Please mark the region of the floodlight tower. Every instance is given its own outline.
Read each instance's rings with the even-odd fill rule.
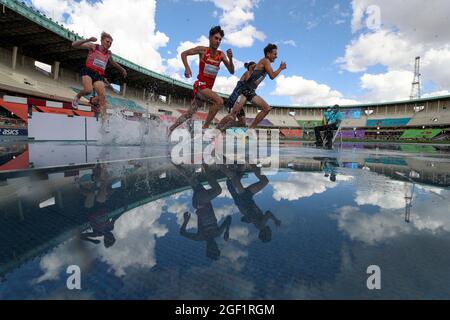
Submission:
[[[412,184],[411,188],[409,188],[408,183],[405,182],[405,190],[404,188],[405,194],[404,198],[405,200],[405,222],[409,223],[410,221],[410,217],[411,209],[413,205],[412,204],[415,188],[415,182],[411,180]]]
[[[415,58],[414,78],[412,84],[410,99],[412,100],[415,99],[420,99],[421,95],[421,90],[420,75],[421,77],[420,70],[420,56],[419,56]]]

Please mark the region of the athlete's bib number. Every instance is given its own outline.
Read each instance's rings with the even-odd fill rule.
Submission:
[[[220,68],[218,66],[210,65],[206,64],[204,70],[204,74],[209,76],[213,77],[217,76],[218,73]]]
[[[104,70],[105,68],[106,70],[106,62],[103,61],[98,59],[94,59],[93,64],[94,65]]]

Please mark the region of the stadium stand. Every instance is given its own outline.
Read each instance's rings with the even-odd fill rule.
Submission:
[[[386,127],[402,127],[407,126],[411,118],[395,118],[397,119],[389,118],[385,118],[383,119],[368,119],[366,125],[368,127],[381,127],[385,128]]]
[[[403,139],[431,139],[442,133],[442,129],[421,129],[423,130],[417,129],[409,129],[404,131],[401,137]]]

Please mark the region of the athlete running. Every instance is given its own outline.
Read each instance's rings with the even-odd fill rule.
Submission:
[[[242,91],[246,88],[245,82],[248,80],[256,65],[252,60],[251,62],[245,63],[244,66],[247,70],[241,77],[232,93],[229,97],[225,104],[228,109],[228,113],[230,114],[234,106],[239,105]],[[234,118],[232,122],[225,116],[220,122],[217,128],[222,131],[234,125]],[[238,122],[237,126],[241,127],[246,127],[245,113],[243,106],[237,114]],[[226,123],[227,127],[223,127]]]
[[[233,54],[231,49],[227,50],[226,55],[218,49],[222,40],[224,33],[220,26],[216,26],[211,29],[209,33],[209,47],[200,46],[184,51],[181,55],[182,60],[185,67],[185,78],[192,78],[192,73],[187,58],[188,56],[199,55],[200,61],[198,79],[194,84],[194,97],[190,107],[186,114],[181,115],[169,129],[169,137],[173,130],[193,116],[198,109],[202,106],[205,101],[211,101],[212,105],[210,106],[208,116],[203,126],[204,130],[208,127],[223,104],[223,99],[216,93],[212,90],[216,78],[220,68],[220,64],[223,62],[230,73],[234,74]]]
[[[230,114],[223,119],[219,125],[219,127],[227,127],[229,122],[234,120],[247,101],[249,101],[261,110],[249,128],[254,129],[267,115],[270,112],[271,108],[264,99],[258,96],[255,91],[268,74],[271,80],[273,80],[280,74],[282,70],[286,69],[286,63],[282,62],[277,70],[273,71],[271,64],[277,59],[277,46],[273,44],[268,44],[264,49],[264,57],[256,65],[253,71],[243,85],[239,103],[235,104]]]
[[[97,40],[94,36],[89,39],[76,41],[72,43],[72,47],[77,48],[81,48],[89,50],[85,65],[81,71],[83,89],[77,94],[72,103],[73,108],[77,108],[81,97],[91,94],[94,88],[98,96],[98,101],[92,102],[99,105],[102,121],[103,124],[106,119],[107,115],[106,111],[107,105],[105,94],[105,71],[108,63],[120,71],[124,78],[127,76],[126,70],[113,60],[111,51],[108,49],[112,46],[113,39],[110,34],[103,32],[101,35],[101,44],[94,44]]]

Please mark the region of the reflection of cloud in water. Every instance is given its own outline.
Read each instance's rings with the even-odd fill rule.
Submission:
[[[405,223],[403,219],[403,215],[401,211],[397,211],[383,210],[380,214],[370,215],[366,214],[360,211],[358,207],[345,206],[338,210],[339,215],[335,216],[337,220],[339,229],[347,233],[351,239],[365,242],[370,244],[390,238],[394,237],[401,233],[406,233],[411,231],[411,225]]]
[[[398,237],[395,241],[389,242],[382,246],[368,246],[360,242],[355,242],[350,245],[344,243],[341,249],[339,270],[333,274],[333,280],[327,281],[310,281],[301,277],[284,285],[279,285],[274,296],[265,298],[286,299],[449,299],[448,286],[450,275],[448,271],[450,264],[450,257],[447,253],[450,240],[449,234],[443,234],[436,236],[428,234]],[[382,290],[367,290],[366,283],[368,276],[366,272],[369,265],[379,265],[382,273]]]
[[[276,182],[271,183],[274,189],[273,198],[278,201],[283,200],[287,200],[292,201],[318,194],[325,192],[327,189],[336,187],[340,181],[349,181],[354,178],[351,176],[337,174],[337,182],[331,182],[328,177],[325,177],[323,173],[292,172],[286,181]]]
[[[412,188],[412,183],[408,182],[392,180],[387,180],[386,177],[377,175],[370,176],[370,181],[363,181],[363,178],[359,177],[357,182],[359,187],[356,193],[355,202],[359,205],[374,205],[386,209],[399,209],[405,207],[405,189],[410,193]],[[438,196],[443,194],[445,190],[437,187],[415,184],[416,192],[420,191],[426,193],[430,193]]]
[[[245,260],[248,256],[248,252],[245,250],[237,246],[235,246],[230,242],[225,245],[224,245],[222,250],[221,251],[221,255],[222,255],[221,259],[223,259],[222,263],[227,264],[229,264],[234,270],[239,271],[245,266]]]
[[[254,240],[251,236],[250,232],[248,228],[243,226],[235,226],[230,228],[230,240],[234,240],[238,241],[241,244],[245,246],[249,244]]]
[[[169,197],[169,199],[173,200],[177,200],[182,197],[192,197],[193,193],[192,189],[188,189],[190,190],[187,190],[174,194]]]
[[[168,231],[167,227],[159,224],[157,221],[161,216],[162,208],[166,202],[162,200],[158,200],[130,210],[116,221],[115,228],[113,232],[116,237],[116,242],[113,247],[107,248],[100,246],[96,247],[103,260],[111,266],[117,276],[122,276],[126,274],[125,269],[131,266],[145,268],[151,268],[156,264],[155,251],[156,237],[163,237]]]
[[[32,280],[31,284],[38,284],[45,281],[59,280],[61,272],[65,271],[69,265],[77,265],[83,269],[87,269],[86,266],[90,264],[93,259],[92,255],[86,254],[88,249],[84,243],[80,243],[78,239],[75,238],[63,243],[41,258],[40,262],[40,266],[44,274],[36,279]]]
[[[40,266],[44,274],[32,282],[37,283],[49,280],[58,280],[60,273],[64,271],[70,265],[78,265],[82,270],[86,270],[85,266],[90,264],[95,257],[90,250],[96,250],[98,254],[114,271],[117,276],[122,276],[126,274],[125,269],[130,266],[136,266],[144,268],[152,268],[156,263],[154,252],[155,246],[155,238],[164,236],[168,231],[167,227],[160,225],[157,221],[162,213],[162,208],[166,203],[162,200],[158,200],[126,212],[116,221],[113,233],[116,239],[115,244],[109,248],[105,248],[103,244],[95,245],[91,243],[79,242],[80,240],[76,238],[62,244],[41,259]]]
[[[232,197],[227,187],[226,182],[227,181],[221,181],[223,182],[219,182],[219,186],[220,185],[222,189],[222,193],[217,197],[219,198],[225,198],[232,199]]]
[[[214,210],[217,220],[220,221],[228,216],[230,216],[239,211],[238,210],[234,205],[225,205],[219,208],[215,208]]]
[[[188,203],[189,202],[175,202],[168,207],[167,210],[168,213],[172,213],[178,215],[181,213],[183,214],[185,212],[190,210],[190,207]],[[182,218],[182,215],[181,216]]]
[[[440,231],[450,232],[450,220],[449,216],[450,198],[449,191],[441,189],[439,194],[444,196],[442,198],[432,194],[427,194],[428,198],[419,200],[416,198],[412,203],[410,223],[405,223],[404,219],[405,211],[405,204],[404,193],[394,192],[398,197],[397,202],[399,209],[385,208],[393,206],[382,206],[383,202],[380,197],[380,202],[372,203],[381,207],[378,213],[369,215],[363,212],[357,207],[346,206],[339,209],[338,214],[334,216],[338,223],[339,229],[347,233],[353,239],[365,242],[371,244],[393,238],[403,234],[408,234],[420,232],[430,232],[437,235]],[[387,202],[390,198],[385,199]]]
[[[379,177],[373,176],[370,181],[370,183],[359,183],[360,188],[356,192],[355,202],[359,205],[374,205],[386,209],[395,209],[404,208],[405,204],[404,196],[405,194],[405,184],[404,182],[388,180],[383,177]]]

